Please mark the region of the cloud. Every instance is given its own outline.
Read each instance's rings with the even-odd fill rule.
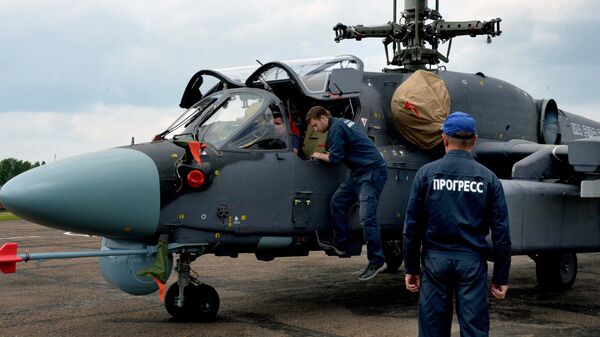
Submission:
[[[467,72],[481,71],[490,76],[503,79],[516,85],[537,98],[553,98],[557,100],[559,107],[590,118],[599,118],[596,111],[600,111],[600,87],[596,84],[600,71],[596,55],[600,54],[600,45],[593,42],[597,40],[591,27],[595,26],[596,18],[589,9],[596,5],[591,1],[518,1],[499,1],[472,2],[470,6],[449,7],[446,13],[447,19],[459,20],[466,19],[489,19],[500,16],[503,20],[501,24],[502,34],[494,39],[491,45],[486,45],[481,37],[457,40],[453,44],[449,69]],[[589,107],[584,110],[576,110],[583,106]]]
[[[129,106],[106,106],[102,104],[96,104],[86,111],[66,113],[56,112],[6,112],[1,114],[2,128],[0,135],[0,158],[7,158],[11,157],[23,160],[52,162],[55,158],[62,159],[76,155],[106,148],[129,145],[133,136],[136,143],[150,141],[154,136],[167,128],[181,113],[182,109],[166,108],[153,108]]]

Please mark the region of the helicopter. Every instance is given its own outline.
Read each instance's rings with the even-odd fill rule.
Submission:
[[[119,147],[68,158],[30,170],[8,181],[0,191],[0,200],[12,213],[44,226],[103,237],[99,251],[20,254],[16,243],[7,243],[0,248],[0,271],[15,272],[18,261],[99,256],[99,268],[105,280],[131,295],[145,295],[158,291],[175,270],[178,279],[164,293],[166,310],[178,320],[213,320],[221,304],[217,291],[194,274],[189,264],[206,254],[234,258],[247,252],[266,262],[284,256],[305,256],[323,250],[320,239],[330,231],[329,199],[348,173],[346,167],[309,159],[311,152],[327,152],[326,138],[307,127],[306,111],[317,104],[326,108],[336,117],[346,118],[362,126],[386,160],[389,178],[381,195],[378,214],[387,267],[391,272],[399,269],[403,261],[401,245],[405,208],[414,176],[420,167],[442,156],[440,121],[452,111],[468,111],[477,121],[479,143],[474,152],[476,159],[496,173],[503,184],[509,210],[513,255],[529,255],[535,260],[538,283],[545,289],[566,290],[576,281],[577,253],[600,251],[600,148],[600,123],[560,109],[554,99],[536,99],[512,84],[478,73],[449,72],[441,63],[448,62],[452,38],[462,36],[494,38],[501,35],[500,18],[487,21],[443,21],[437,0],[433,10],[425,0],[407,0],[398,20],[395,0],[393,21],[375,26],[335,24],[335,40],[382,38],[388,64],[382,72],[367,72],[361,59],[352,55],[272,62],[246,67],[200,70],[192,76],[183,93],[179,106],[187,110],[150,142]],[[349,213],[351,242],[346,255],[360,256],[364,242],[356,205]],[[445,56],[438,48],[447,42],[449,47]],[[275,120],[282,119],[284,130]],[[139,275],[152,268],[155,272]]]

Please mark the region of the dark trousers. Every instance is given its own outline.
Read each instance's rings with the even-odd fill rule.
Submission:
[[[453,297],[456,297],[456,308],[461,337],[488,336],[489,328],[489,317],[487,287],[487,262],[481,257],[468,254],[440,253],[426,253],[423,261],[422,276],[419,301],[419,337],[450,336],[452,318],[453,314]]]
[[[367,244],[367,255],[370,263],[381,264],[385,262],[381,244],[380,227],[377,221],[377,213],[379,197],[387,179],[387,171],[386,167],[374,169],[360,175],[350,175],[340,186],[331,198],[330,209],[334,232],[334,242],[337,247],[344,247],[347,245],[349,228],[347,214],[351,206],[358,200],[360,208],[359,213],[360,222],[363,228],[364,237]]]

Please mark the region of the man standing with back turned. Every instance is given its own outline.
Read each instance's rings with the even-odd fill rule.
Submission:
[[[365,281],[372,278],[385,267],[385,259],[383,253],[380,234],[380,227],[377,221],[377,212],[379,197],[387,179],[387,165],[381,154],[372,141],[360,127],[350,120],[339,118],[333,118],[328,110],[320,106],[314,106],[308,112],[306,118],[309,125],[317,132],[328,132],[327,139],[328,153],[313,153],[311,157],[317,159],[332,163],[342,162],[351,170],[350,175],[340,186],[331,198],[330,209],[334,232],[333,244],[321,243],[324,248],[333,250],[337,255],[345,255],[348,242],[348,225],[347,212],[356,201],[360,202],[359,216],[367,246],[368,266],[360,276],[359,280]]]
[[[419,337],[450,336],[453,310],[453,295],[456,295],[456,308],[461,337],[474,336],[489,336],[489,316],[487,290],[487,261],[488,246],[485,238],[491,229],[494,248],[493,256],[494,266],[491,292],[494,297],[503,300],[508,289],[511,251],[507,208],[501,183],[491,171],[475,161],[471,152],[477,140],[475,121],[469,114],[454,111],[444,122],[442,136],[447,154],[443,158],[423,166],[415,175],[409,200],[404,224],[405,284],[409,291],[420,292],[418,313],[419,317]]]

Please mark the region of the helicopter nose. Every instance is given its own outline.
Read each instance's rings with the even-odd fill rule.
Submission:
[[[5,184],[0,191],[0,200],[8,210],[23,218],[42,225],[73,232],[119,238],[132,239],[146,238],[155,234],[158,225],[160,209],[160,184],[157,168],[152,159],[142,152],[126,148],[114,148],[70,158],[35,168],[15,177]]]

